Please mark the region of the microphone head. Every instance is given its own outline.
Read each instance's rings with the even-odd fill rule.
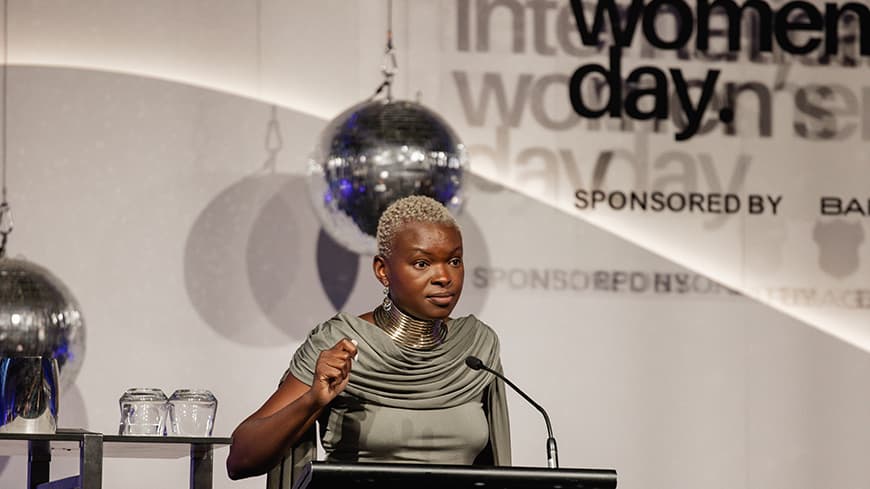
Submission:
[[[470,368],[474,370],[481,370],[484,366],[483,362],[478,358],[474,356],[468,356],[465,360],[466,365]]]

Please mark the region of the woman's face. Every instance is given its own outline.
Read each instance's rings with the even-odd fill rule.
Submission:
[[[390,258],[375,257],[374,264],[375,274],[382,284],[389,286],[391,298],[404,312],[420,319],[446,319],[454,308],[459,299],[462,290],[464,278],[464,266],[462,260],[462,240],[458,229],[449,225],[417,222],[405,224],[396,235],[392,244],[392,252]]]

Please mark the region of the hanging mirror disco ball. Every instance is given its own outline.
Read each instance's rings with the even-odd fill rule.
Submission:
[[[467,152],[455,133],[439,115],[419,104],[407,101],[370,100],[352,107],[331,121],[321,135],[320,144],[309,164],[308,185],[314,208],[324,228],[333,239],[354,252],[371,255],[377,252],[375,237],[378,219],[387,206],[399,198],[411,195],[422,195],[437,199],[456,215],[464,203],[463,176],[468,166]]]
[[[45,268],[25,260],[2,257],[0,261],[0,357],[43,356],[56,359],[60,374],[61,391],[72,384],[82,365],[85,351],[85,325],[79,305],[64,284]]]

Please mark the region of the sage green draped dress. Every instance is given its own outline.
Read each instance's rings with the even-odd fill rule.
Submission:
[[[349,384],[324,412],[319,421],[321,441],[328,461],[401,462],[456,464],[510,465],[510,440],[507,408],[503,384],[488,372],[471,370],[464,363],[467,355],[474,355],[492,368],[501,371],[497,333],[473,316],[449,320],[446,341],[431,350],[418,350],[399,345],[376,326],[357,317],[341,313],[312,330],[306,341],[296,352],[284,377],[291,375],[311,386],[316,361],[320,352],[333,346],[342,338],[357,340],[359,355],[352,367]],[[296,458],[313,458],[315,446],[309,438],[293,453]],[[294,459],[294,466],[303,461]]]

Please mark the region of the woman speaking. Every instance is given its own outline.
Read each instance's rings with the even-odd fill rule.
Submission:
[[[490,374],[472,370],[465,365],[466,356],[474,355],[493,368],[501,371],[498,337],[493,330],[473,316],[449,318],[462,293],[464,274],[462,239],[458,225],[445,207],[429,197],[411,196],[396,201],[381,215],[377,230],[378,255],[373,258],[373,272],[384,289],[384,301],[371,312],[356,316],[341,313],[313,329],[305,342],[296,352],[276,392],[234,431],[227,466],[229,477],[236,479],[265,473],[287,456],[314,458],[313,426],[319,419],[319,434],[328,462],[394,462],[497,465],[510,465],[510,441],[507,408],[502,384]]]

